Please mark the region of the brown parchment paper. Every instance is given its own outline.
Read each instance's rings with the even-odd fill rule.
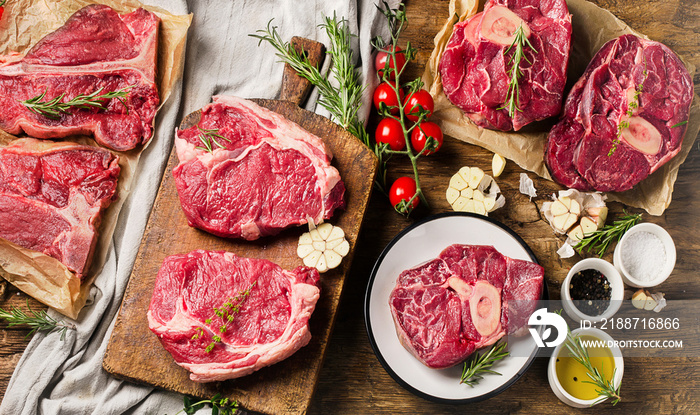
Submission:
[[[473,124],[460,109],[450,103],[444,94],[438,68],[440,59],[452,32],[454,24],[473,15],[479,10],[483,10],[484,0],[451,0],[446,22],[434,39],[435,47],[426,66],[423,81],[436,102],[433,119],[438,122],[446,134],[497,153],[544,178],[552,180],[543,159],[546,137],[556,118],[544,120],[527,126],[519,132],[503,132],[484,129]],[[572,19],[573,33],[566,92],[583,73],[589,61],[606,42],[624,34],[633,34],[644,38],[648,38],[633,30],[611,13],[585,0],[567,0]],[[670,203],[679,168],[692,148],[700,130],[700,100],[696,95],[692,103],[687,129],[681,150],[675,157],[629,191],[617,193],[607,193],[608,199],[646,210],[651,215],[661,215]],[[696,69],[693,65],[684,60],[692,78]]]
[[[104,212],[91,265],[83,283],[59,261],[44,254],[26,249],[0,238],[0,275],[25,293],[65,315],[75,319],[85,304],[93,281],[104,265],[121,207],[130,192],[141,154],[147,145],[127,152],[111,151],[118,156],[121,170],[117,188],[118,197]],[[74,12],[94,2],[82,0],[15,0],[6,3],[4,15],[12,17],[2,19],[0,26],[0,54],[24,53],[43,37],[60,27]],[[193,15],[177,16],[157,7],[145,6],[135,0],[106,0],[99,2],[111,7],[120,13],[127,13],[142,7],[156,14],[161,20],[159,31],[156,81],[162,106],[171,94],[176,82],[182,75],[187,31]],[[86,145],[99,146],[91,137],[73,136],[63,140]],[[5,146],[17,138],[0,130],[0,146]],[[159,134],[155,133],[152,140],[156,139]]]

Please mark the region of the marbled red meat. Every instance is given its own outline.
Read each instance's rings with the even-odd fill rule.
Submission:
[[[528,318],[535,310],[542,294],[544,273],[543,268],[537,264],[504,256],[491,246],[454,244],[444,249],[436,259],[402,272],[390,296],[389,303],[399,339],[404,347],[426,366],[433,368],[447,368],[460,363],[476,350],[494,343],[504,335],[513,333],[527,324]]]
[[[158,273],[148,313],[149,326],[178,364],[191,372],[190,377],[195,382],[212,382],[241,377],[287,358],[310,341],[309,320],[320,294],[318,273],[314,268],[300,267],[288,272],[268,260],[244,258],[229,252],[197,250],[187,254],[169,256],[164,261]],[[234,314],[223,334],[219,329],[225,321],[215,315],[214,308],[222,308],[226,302],[240,305],[240,311]],[[215,335],[222,337],[210,351],[206,350]],[[235,301],[246,289],[250,293],[242,300]]]

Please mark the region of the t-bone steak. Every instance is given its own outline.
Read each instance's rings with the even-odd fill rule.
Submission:
[[[22,247],[43,253],[57,259],[81,279],[87,273],[97,238],[97,230],[103,210],[107,208],[116,196],[117,182],[120,171],[118,158],[105,149],[71,143],[57,143],[26,138],[17,140],[0,150],[0,237]]]
[[[471,120],[481,127],[506,131],[519,130],[529,123],[559,114],[566,80],[572,29],[570,16],[565,0],[490,0],[485,4],[484,11],[454,25],[453,33],[440,60],[439,69],[445,94],[452,103],[464,111]],[[524,45],[524,53],[519,66],[521,74],[518,78],[517,107],[511,118],[507,109],[512,81],[513,58],[517,48],[513,46],[516,32],[521,25],[530,45]]]
[[[147,316],[150,329],[157,335],[163,346],[173,357],[176,363],[191,372],[190,377],[195,382],[211,382],[241,377],[285,359],[307,344],[311,339],[308,323],[320,294],[318,273],[314,268],[300,267],[288,272],[268,260],[239,257],[230,252],[197,250],[187,254],[169,256],[164,261],[158,273]],[[226,310],[217,316],[215,309]],[[219,342],[215,341],[214,336],[220,336]],[[231,311],[237,306],[239,312]]]
[[[528,318],[535,310],[542,294],[544,273],[543,268],[537,264],[504,256],[491,246],[454,244],[442,251],[438,257],[423,264],[401,272],[390,296],[389,303],[399,339],[405,348],[426,366],[433,368],[447,368],[462,362],[477,349],[493,344],[506,334],[511,334],[527,324]]]
[[[693,96],[693,82],[686,68],[677,56],[663,44],[629,35],[624,35],[606,43],[590,62],[585,72],[569,93],[561,120],[550,131],[545,150],[545,160],[553,178],[562,185],[581,190],[595,190],[607,192],[620,192],[630,189],[680,152]]]
[[[148,141],[152,135],[154,118],[159,102],[155,79],[159,17],[143,9],[122,15],[105,5],[89,5],[74,13],[62,27],[44,37],[23,56],[16,54],[0,57],[0,105],[4,109],[0,114],[0,128],[12,134],[26,133],[37,138],[58,138],[79,134],[93,134],[97,142],[114,150],[129,150]],[[72,107],[53,117],[32,112],[23,102],[42,95],[40,102],[47,102],[57,98],[62,102],[67,102],[79,95],[88,95],[96,92],[100,95],[128,87],[126,97],[101,100],[106,109]]]
[[[344,185],[337,170],[330,163],[332,155],[321,139],[281,116],[250,101],[230,96],[215,96],[212,103],[201,109],[201,118],[196,125],[177,131],[175,143],[180,163],[173,171],[180,202],[190,225],[220,236],[254,240],[264,236],[276,234],[288,227],[307,223],[309,217],[315,224],[331,217],[336,209],[344,207]]]

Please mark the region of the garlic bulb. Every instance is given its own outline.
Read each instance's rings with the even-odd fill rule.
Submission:
[[[487,216],[488,213],[504,205],[506,199],[500,194],[500,189],[493,178],[485,174],[483,170],[477,167],[472,167],[464,166],[451,178],[446,194],[446,198],[448,202],[452,207],[454,211],[471,212]]]
[[[297,255],[303,259],[304,265],[315,268],[322,273],[339,266],[342,260],[349,253],[349,244],[345,237],[344,231],[340,227],[332,225],[328,223],[322,223],[317,227],[301,235],[299,239],[297,250]]]

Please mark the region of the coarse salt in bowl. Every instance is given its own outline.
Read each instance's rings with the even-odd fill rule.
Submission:
[[[676,260],[676,251],[674,242],[666,230],[658,225],[651,223],[641,223],[629,229],[622,237],[614,250],[613,263],[620,273],[623,279],[628,285],[639,288],[653,287],[660,284],[666,280],[674,269]]]

